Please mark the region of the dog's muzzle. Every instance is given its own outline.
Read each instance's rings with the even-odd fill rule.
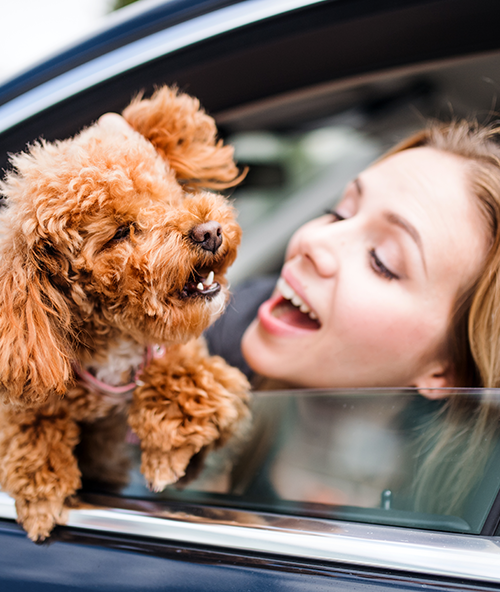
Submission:
[[[192,228],[190,233],[190,237],[193,242],[198,245],[204,250],[212,252],[214,255],[221,245],[222,243],[222,226],[217,222],[213,220],[209,220]]]
[[[221,288],[220,284],[214,280],[214,272],[210,271],[206,277],[204,278],[196,272],[194,272],[189,280],[185,285],[181,293],[181,297],[201,297],[210,300],[220,292]]]

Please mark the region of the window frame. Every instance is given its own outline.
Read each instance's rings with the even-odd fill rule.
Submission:
[[[449,534],[400,528],[316,519],[309,519],[255,512],[243,511],[197,505],[131,500],[108,496],[85,494],[79,507],[70,509],[66,528],[120,535],[129,535],[146,539],[184,544],[293,558],[324,561],[376,568],[412,572],[440,577],[449,577],[497,583],[500,579],[500,539],[494,537]],[[10,519],[16,518],[13,499],[0,491],[0,517]]]

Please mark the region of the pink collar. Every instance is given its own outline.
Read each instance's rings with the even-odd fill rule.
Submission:
[[[165,346],[151,345],[145,348],[143,361],[138,368],[135,374],[133,382],[124,385],[116,386],[109,385],[98,379],[76,361],[72,361],[72,367],[80,382],[82,383],[93,391],[101,394],[111,402],[122,402],[130,400],[135,387],[142,384],[139,377],[142,372],[149,363],[154,359],[162,358],[165,353]]]

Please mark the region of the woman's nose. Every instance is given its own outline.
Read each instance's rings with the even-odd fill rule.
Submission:
[[[299,250],[300,254],[309,260],[315,268],[318,274],[323,277],[330,277],[336,274],[338,270],[340,254],[343,247],[344,238],[337,233],[333,233],[329,227],[321,227],[319,228],[309,228],[301,237],[299,243]]]

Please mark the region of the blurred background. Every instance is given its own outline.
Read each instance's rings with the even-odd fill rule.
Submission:
[[[8,164],[8,153],[15,153],[40,136],[50,141],[72,135],[107,111],[120,112],[141,88],[147,93],[160,84],[177,84],[181,90],[197,96],[210,115],[215,117],[221,137],[233,145],[238,163],[249,168],[249,174],[232,195],[244,233],[238,259],[229,272],[233,287],[253,276],[277,273],[280,268],[289,238],[304,222],[320,215],[334,205],[348,182],[389,148],[433,118],[472,117],[486,122],[498,117],[500,86],[500,53],[497,21],[500,16],[500,4],[485,0],[423,0],[363,2],[313,2],[307,10],[293,10],[279,18],[265,18],[241,30],[229,28],[221,33],[210,19],[188,18],[177,31],[171,27],[180,2],[163,0],[0,0],[3,33],[0,37],[0,84],[55,54],[56,60],[8,85],[0,99],[0,170]],[[205,28],[209,37],[177,47],[177,42]],[[63,49],[87,39],[73,54],[58,55]],[[215,19],[234,18],[232,10],[221,11]],[[190,0],[185,5],[207,5],[211,2]],[[211,3],[232,9],[220,0]],[[262,0],[259,10],[269,2]]]
[[[98,29],[103,19],[110,13],[115,12],[126,5],[131,4],[133,0],[0,0],[0,11],[2,22],[2,34],[0,38],[0,83],[57,51]],[[134,0],[143,3],[152,0]]]

